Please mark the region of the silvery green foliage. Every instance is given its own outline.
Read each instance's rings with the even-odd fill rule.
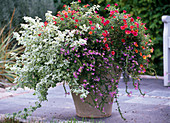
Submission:
[[[58,27],[54,24],[53,19],[56,16],[52,16],[50,11],[45,15],[48,22],[48,25],[44,25],[40,18],[37,17],[34,19],[30,17],[24,17],[24,20],[29,24],[20,24],[23,29],[19,33],[15,31],[14,36],[17,40],[19,44],[24,45],[25,49],[24,53],[20,56],[14,53],[11,54],[16,57],[16,64],[12,66],[8,66],[11,70],[15,72],[18,76],[15,80],[16,83],[18,83],[18,87],[28,87],[35,90],[35,93],[38,97],[40,102],[46,99],[48,88],[56,86],[56,83],[67,82],[72,86],[72,91],[77,94],[81,94],[81,98],[85,98],[88,93],[83,86],[79,85],[77,82],[78,79],[73,76],[74,69],[71,69],[69,60],[65,55],[60,53],[62,49],[68,50],[69,48],[69,53],[72,54],[80,47],[85,44],[86,44],[86,40],[74,36],[77,32],[84,33],[79,30],[68,30],[60,31]],[[75,50],[74,50],[72,50],[73,46]]]

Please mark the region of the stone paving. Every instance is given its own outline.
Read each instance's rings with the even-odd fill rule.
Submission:
[[[146,92],[146,96],[144,97],[140,95],[139,91],[134,89],[132,86],[132,82],[129,82],[129,91],[132,91],[132,96],[128,97],[124,91],[125,89],[125,85],[122,78],[120,81],[119,86],[119,101],[120,105],[123,115],[126,119],[126,121],[122,120],[117,109],[116,103],[113,104],[113,109],[112,114],[109,118],[93,119],[92,121],[100,121],[106,123],[170,123],[170,87],[163,87],[163,79],[159,78],[159,79],[152,78],[152,79],[145,77],[141,82],[141,88],[143,92]],[[30,118],[29,116],[29,120],[36,121],[40,120],[44,122],[57,121],[66,121],[75,118],[79,121],[83,119],[76,116],[74,104],[71,95],[65,96],[64,91],[62,85],[58,85],[58,86],[54,88],[50,88],[48,93],[48,101],[43,102],[41,108],[36,110]],[[20,89],[16,91],[7,92],[1,88],[0,93],[0,112],[1,116],[5,116],[3,114],[16,112],[22,110],[30,105],[34,105],[34,102],[37,100],[35,96],[33,96],[33,90],[28,89],[24,90]],[[88,122],[92,119],[86,119]],[[67,87],[68,91],[70,89]]]

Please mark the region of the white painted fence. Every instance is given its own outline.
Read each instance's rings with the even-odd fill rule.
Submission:
[[[163,39],[163,57],[164,59],[163,58],[164,62],[163,60],[164,64],[164,86],[170,86],[170,16],[168,16],[164,15],[163,17],[162,15],[162,20],[164,23]]]

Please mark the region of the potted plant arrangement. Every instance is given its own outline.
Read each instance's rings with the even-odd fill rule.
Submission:
[[[54,17],[49,10],[46,14],[46,21],[41,23],[41,19],[37,17],[34,19],[30,17],[24,17],[26,24],[21,24],[22,29],[19,33],[15,32],[14,36],[20,44],[24,46],[25,50],[23,54],[19,56],[15,53],[11,54],[16,58],[16,64],[8,67],[19,76],[14,79],[17,84],[16,88],[21,87],[27,87],[35,90],[35,95],[37,95],[39,100],[34,107],[25,108],[24,110],[13,114],[16,116],[22,116],[24,119],[40,106],[41,108],[41,102],[47,99],[47,92],[50,87],[55,87],[57,83],[63,82],[63,86],[67,95],[68,93],[64,85],[67,83],[70,87],[71,92],[75,103],[77,115],[81,117],[106,117],[111,115],[113,100],[117,103],[120,114],[123,117],[120,110],[119,104],[117,100],[118,96],[118,86],[121,73],[124,71],[132,78],[134,87],[140,90],[139,85],[140,75],[147,71],[149,59],[153,51],[152,42],[149,35],[145,34],[145,30],[147,30],[144,23],[142,23],[141,18],[134,19],[130,14],[127,14],[125,10],[121,13],[116,4],[113,6],[107,5],[106,9],[109,13],[109,17],[105,18],[99,15],[98,12],[100,5],[91,6],[89,5],[79,6],[80,0],[77,2],[72,2],[70,6],[64,5],[65,10],[57,12],[59,13]],[[131,94],[126,90],[127,94]]]

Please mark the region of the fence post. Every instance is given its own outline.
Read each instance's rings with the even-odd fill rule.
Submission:
[[[164,22],[164,26],[163,37],[163,60],[164,64],[163,62],[164,66],[164,86],[170,86],[170,16],[165,15],[163,16],[162,17],[162,22]]]

